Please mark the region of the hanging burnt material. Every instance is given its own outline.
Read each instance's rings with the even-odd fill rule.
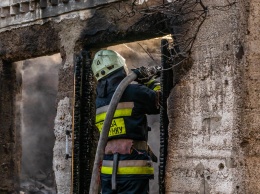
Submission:
[[[171,60],[169,49],[169,44],[167,40],[166,39],[162,39],[161,44],[161,62],[162,66],[165,71],[162,71],[161,76],[161,89],[162,93],[161,100],[160,121],[160,154],[159,175],[159,190],[160,194],[164,194],[165,192],[165,171],[167,155],[168,141],[168,126],[169,122],[167,114],[167,99],[173,86],[173,73],[171,69]]]
[[[75,61],[76,61],[75,65],[74,74],[74,103],[73,128],[72,139],[73,143],[72,162],[72,180],[73,194],[75,194],[79,193],[79,185],[80,167],[79,169],[80,163],[80,159],[79,155],[80,147],[79,145],[80,143],[79,139],[80,135],[80,129],[81,109],[80,111],[81,103],[81,94],[82,90],[81,83],[82,75],[81,77],[82,72],[81,71],[82,63],[82,59],[80,56],[76,56]]]
[[[141,9],[143,10],[137,10],[142,14],[144,14],[144,17],[150,16],[157,14],[161,14],[162,20],[155,23],[155,27],[156,25],[160,31],[169,31],[174,38],[174,42],[172,46],[180,48],[178,49],[180,50],[170,57],[173,58],[177,58],[181,55],[187,57],[187,54],[190,54],[192,48],[198,33],[207,16],[208,8],[204,5],[203,0],[177,0],[157,6]],[[165,22],[165,27],[168,30],[162,30],[158,25]]]
[[[74,119],[73,142],[73,171],[72,175],[73,183],[73,194],[87,194],[89,190],[89,185],[90,185],[92,169],[93,161],[94,143],[95,117],[95,103],[94,81],[91,69],[91,62],[90,53],[86,51],[82,51],[80,55],[76,56],[75,73],[75,78],[74,82],[75,86],[74,93],[75,98],[74,109]]]

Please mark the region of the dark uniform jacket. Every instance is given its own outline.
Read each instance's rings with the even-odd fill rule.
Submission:
[[[116,139],[129,139],[141,141],[147,141],[148,134],[148,130],[146,114],[159,114],[158,99],[157,93],[153,90],[143,85],[139,84],[129,84],[123,94],[115,112],[114,116],[109,133],[108,141]],[[97,91],[96,106],[97,110],[96,117],[96,124],[97,128],[101,131],[106,114],[106,111],[114,93],[117,87],[126,75],[122,69],[106,78],[99,81],[97,87]],[[145,150],[141,155],[138,150],[134,150],[131,154],[120,155],[119,160],[150,160],[150,158]],[[150,177],[151,179],[153,173],[137,173],[139,178],[142,177]],[[121,177],[130,177],[135,178],[134,173],[128,174],[126,170],[125,173],[121,172]],[[107,154],[104,156],[104,160],[113,160],[113,155]],[[109,178],[109,173],[102,173],[103,177]]]

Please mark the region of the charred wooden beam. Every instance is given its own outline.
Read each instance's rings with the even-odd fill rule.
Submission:
[[[82,40],[84,46],[88,48],[97,48],[114,45],[122,43],[137,41],[163,36],[171,33],[168,27],[169,21],[163,14],[157,13],[158,14],[147,15],[141,17],[137,20],[130,26],[123,31],[119,29],[120,24],[116,24],[112,25],[107,21],[99,21],[102,25],[97,27],[96,24],[88,25],[82,33],[81,38],[81,42]]]

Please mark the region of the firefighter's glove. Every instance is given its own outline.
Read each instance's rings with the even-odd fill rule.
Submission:
[[[153,78],[160,76],[160,68],[159,66],[145,67],[143,66],[136,69],[131,70],[137,75],[137,79],[134,81],[136,81],[141,84],[143,84],[147,83]]]
[[[139,84],[143,84],[149,81],[151,77],[150,78],[150,74],[149,71],[147,67],[143,67],[143,66],[139,68],[137,68],[132,70],[137,76],[136,80],[134,81],[137,81]]]

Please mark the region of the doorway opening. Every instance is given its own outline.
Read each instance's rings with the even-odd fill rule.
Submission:
[[[54,194],[56,193],[55,180],[52,163],[53,161],[53,149],[55,140],[54,131],[54,122],[56,114],[56,99],[58,91],[58,74],[61,63],[61,58],[59,53],[51,56],[46,56],[28,60],[22,61],[15,63],[17,68],[17,75],[20,76],[22,82],[20,97],[18,97],[17,107],[20,111],[20,120],[22,153],[20,172],[20,193],[45,193]]]
[[[117,52],[125,58],[127,67],[128,67],[129,71],[132,69],[138,68],[142,66],[161,66],[161,40],[166,38],[172,40],[170,35],[165,37],[160,37],[152,39],[145,40],[143,41],[139,41],[128,43],[107,47],[105,49],[113,50]],[[148,143],[158,159],[158,163],[153,163],[154,169],[154,179],[150,181],[149,190],[150,188],[150,194],[159,194],[159,179],[158,181],[159,173],[159,167],[158,169],[160,158],[160,118],[160,114],[157,115],[147,115],[148,123],[149,127],[151,127],[151,131],[148,132]],[[159,82],[161,78],[157,78]],[[92,53],[93,55],[96,53]]]

